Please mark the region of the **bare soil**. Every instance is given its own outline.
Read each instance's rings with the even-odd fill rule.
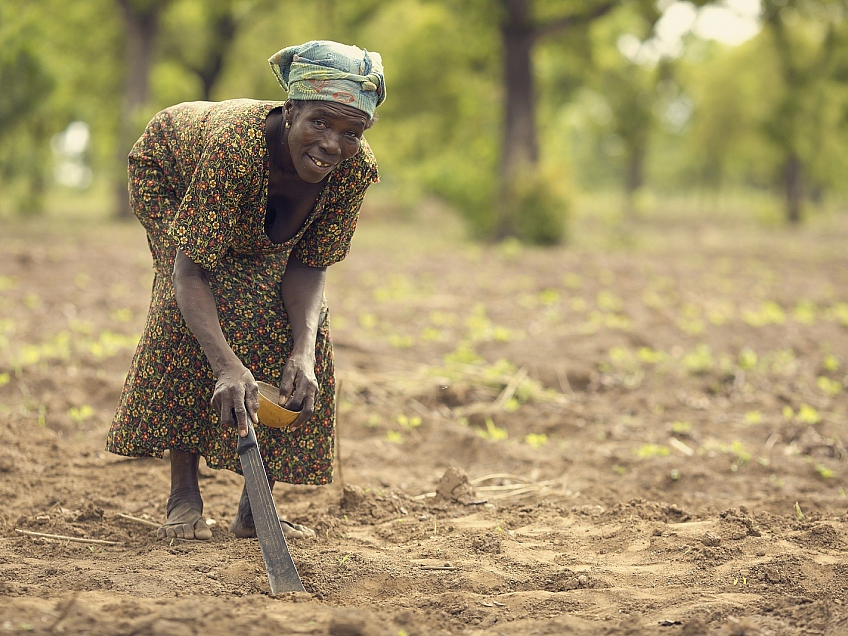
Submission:
[[[150,262],[141,226],[82,219],[3,220],[0,267],[0,633],[157,635],[306,634],[340,636],[590,634],[848,634],[848,525],[846,492],[848,421],[848,218],[824,217],[797,231],[762,227],[734,218],[657,215],[623,226],[579,219],[571,246],[549,250],[465,244],[436,212],[405,224],[365,216],[348,260],[332,268],[328,290],[341,386],[336,484],[322,488],[278,485],[274,497],[283,516],[316,529],[318,538],[289,543],[308,594],[270,596],[257,541],[234,539],[227,530],[242,487],[238,475],[201,468],[207,515],[216,520],[211,542],[157,541],[153,529],[123,515],[156,522],[163,519],[169,481],[167,460],[118,458],[103,451],[104,438],[149,304]],[[17,530],[117,542],[109,545],[23,535]]]

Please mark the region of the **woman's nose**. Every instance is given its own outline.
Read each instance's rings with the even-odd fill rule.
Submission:
[[[341,154],[342,150],[340,134],[330,130],[323,135],[321,142],[321,148],[327,153],[331,155]]]

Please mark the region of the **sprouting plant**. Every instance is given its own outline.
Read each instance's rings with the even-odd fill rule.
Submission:
[[[421,416],[416,416],[408,417],[403,414],[397,415],[397,421],[404,429],[411,430],[420,426],[422,422]]]
[[[683,364],[688,373],[695,375],[700,375],[708,372],[713,369],[715,363],[712,354],[710,347],[703,343],[697,346],[693,351],[686,353],[683,357]]]
[[[367,312],[359,313],[358,319],[359,325],[364,328],[369,329],[376,327],[378,321],[376,315]]]
[[[744,419],[746,424],[754,425],[762,423],[763,418],[762,413],[758,411],[749,411],[745,413]]]
[[[539,292],[538,297],[539,303],[542,305],[554,305],[560,303],[560,294],[558,290],[552,289],[546,289]]]
[[[648,459],[656,457],[664,457],[670,455],[670,449],[664,445],[659,445],[652,443],[646,443],[635,450],[635,454],[641,459]]]
[[[664,352],[646,347],[640,347],[638,351],[638,356],[641,361],[647,364],[657,364],[665,360],[666,356]]]
[[[821,478],[826,480],[831,479],[836,475],[834,470],[822,464],[815,464],[815,469],[818,474]]]
[[[600,290],[596,297],[596,304],[599,309],[610,312],[618,312],[622,310],[624,306],[623,300],[608,290]]]
[[[830,397],[833,397],[839,394],[843,388],[842,384],[838,381],[829,378],[825,376],[821,376],[817,378],[817,386],[824,394]]]
[[[839,362],[837,358],[831,354],[826,354],[823,358],[822,365],[824,369],[830,372],[834,372],[838,371],[840,366]]]
[[[806,404],[802,404],[799,408],[797,415],[797,418],[799,422],[812,425],[817,423],[822,419],[816,409]]]
[[[744,348],[738,353],[737,361],[739,368],[746,371],[754,369],[757,365],[758,359],[757,353],[748,348]]]
[[[386,438],[388,442],[395,443],[403,443],[403,437],[401,433],[392,430],[388,430],[386,434]]]
[[[743,314],[743,320],[748,324],[755,327],[761,327],[769,325],[777,325],[785,323],[786,317],[784,310],[775,301],[765,301],[758,309],[745,311]]]
[[[543,446],[548,443],[548,438],[546,434],[528,433],[525,437],[525,442],[530,446],[534,448],[538,448]]]
[[[814,324],[817,316],[817,308],[816,304],[808,300],[801,300],[795,307],[792,314],[795,321],[808,326]]]
[[[485,421],[485,429],[478,428],[476,432],[479,437],[493,441],[502,441],[508,439],[508,433],[506,429],[500,428],[495,425],[491,417],[487,417]]]
[[[90,418],[94,413],[94,409],[90,405],[86,404],[79,407],[73,406],[68,411],[68,415],[74,422],[81,423]]]
[[[389,337],[389,342],[392,347],[400,349],[411,348],[414,344],[414,339],[412,336],[399,334],[391,334]]]
[[[691,423],[687,421],[674,421],[671,426],[672,431],[677,434],[687,434],[691,432],[693,427]]]
[[[728,451],[734,456],[731,470],[735,470],[740,466],[747,464],[751,460],[751,455],[745,448],[743,442],[736,440],[730,444]]]
[[[0,387],[4,386],[10,382],[10,374],[7,372],[2,372],[4,373],[0,373]]]
[[[571,289],[576,289],[581,287],[583,283],[581,276],[578,274],[573,272],[569,272],[564,275],[562,280],[565,287]]]

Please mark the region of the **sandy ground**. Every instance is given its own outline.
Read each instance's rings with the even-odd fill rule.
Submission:
[[[471,246],[456,240],[439,218],[399,226],[366,217],[348,260],[332,269],[328,288],[341,385],[337,481],[327,488],[278,486],[274,497],[282,514],[317,530],[318,538],[289,543],[308,594],[270,596],[257,541],[235,539],[226,531],[241,489],[239,476],[202,467],[206,513],[216,521],[211,542],[157,541],[151,528],[127,517],[162,520],[169,479],[166,460],[118,458],[103,451],[104,439],[149,301],[150,263],[141,227],[80,220],[3,221],[0,268],[0,634],[309,634],[338,636],[592,634],[848,634],[848,527],[846,491],[848,422],[848,218],[822,220],[795,233],[721,218],[705,223],[668,214],[616,232],[584,220],[572,246],[553,250]],[[116,542],[111,545],[25,536],[16,530]]]

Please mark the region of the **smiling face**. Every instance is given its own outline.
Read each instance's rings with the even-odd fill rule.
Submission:
[[[367,115],[361,111],[352,107],[327,101],[311,101],[299,102],[297,107],[289,100],[286,104],[284,116],[291,126],[285,130],[285,142],[289,151],[292,164],[286,168],[295,171],[302,180],[311,183],[317,183],[324,179],[339,163],[355,155],[360,150],[360,141],[369,121]]]

